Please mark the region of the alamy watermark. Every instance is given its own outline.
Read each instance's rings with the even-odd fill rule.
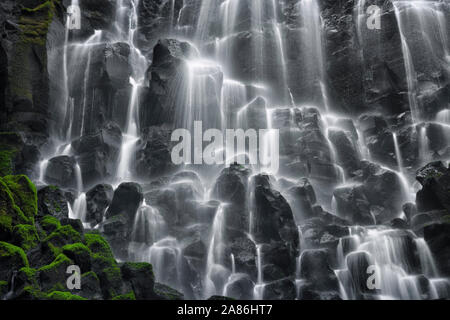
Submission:
[[[67,267],[66,273],[71,275],[67,278],[66,285],[69,290],[80,290],[81,288],[81,271],[79,266],[77,265],[71,265]]]
[[[242,129],[227,129],[224,131],[217,129],[209,129],[203,132],[202,121],[194,121],[194,133],[186,129],[177,129],[173,131],[171,138],[171,142],[179,142],[173,147],[171,155],[172,162],[176,165],[186,164],[205,165],[221,165],[225,164],[228,166],[234,163],[243,165],[248,164],[262,167],[272,173],[277,173],[279,168],[279,129],[249,129],[245,131]]]

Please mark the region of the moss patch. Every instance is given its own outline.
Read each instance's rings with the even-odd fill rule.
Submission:
[[[20,247],[26,251],[27,251],[37,246],[39,242],[39,237],[37,233],[36,228],[32,225],[16,225],[13,229],[13,243]]]
[[[54,291],[47,295],[47,298],[50,300],[86,300],[86,299],[77,295],[74,295],[68,292],[56,291]]]
[[[45,240],[51,244],[55,247],[62,247],[67,244],[77,243],[82,241],[82,236],[69,225],[66,225],[59,228],[55,231],[50,234]]]
[[[60,221],[54,217],[49,215],[45,216],[38,222],[47,234],[50,234],[55,231],[61,227]]]
[[[136,298],[134,292],[129,292],[129,293],[116,296],[111,299],[113,300],[136,300]]]
[[[11,274],[14,270],[18,270],[24,267],[28,267],[29,265],[27,258],[24,252],[21,248],[5,242],[0,242],[0,281],[8,281]]]
[[[33,220],[37,213],[37,193],[36,188],[27,176],[23,175],[19,175],[15,176],[6,176],[2,179],[11,191],[16,205],[20,207],[21,210],[31,224],[35,221]]]

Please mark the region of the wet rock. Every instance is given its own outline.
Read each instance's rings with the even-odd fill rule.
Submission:
[[[314,189],[310,183],[308,179],[302,177],[296,185],[291,187],[287,190],[293,210],[297,221],[302,221],[302,219],[306,219],[314,216],[314,211],[313,206],[316,202],[316,195]]]
[[[48,215],[53,216],[58,219],[67,218],[68,216],[68,202],[62,190],[56,187],[52,186],[46,186],[38,191],[38,215],[42,217]]]
[[[142,140],[138,142],[136,158],[136,171],[139,176],[147,178],[155,178],[169,173],[175,169],[175,166],[172,161],[171,155],[173,144],[170,140],[170,136],[171,132],[167,130],[154,127],[148,129]]]
[[[294,300],[296,297],[296,290],[294,282],[290,279],[284,279],[272,282],[266,285],[265,285],[263,293],[263,300]]]
[[[442,162],[432,162],[417,171],[416,179],[421,183],[422,189],[418,191],[416,200],[418,212],[420,212],[443,209],[450,210],[450,170],[444,166]]]
[[[349,271],[352,278],[353,283],[358,293],[371,293],[371,292],[367,285],[370,274],[371,275],[368,271],[369,266],[373,265],[373,260],[369,253],[362,251],[360,252],[354,252],[347,255],[346,260],[347,268]]]
[[[346,173],[350,174],[355,171],[359,168],[360,161],[357,150],[354,144],[349,136],[344,131],[330,130],[328,134],[329,139],[333,144],[336,151],[337,160],[339,165],[342,166]]]
[[[76,162],[73,157],[65,156],[59,156],[49,160],[47,168],[45,172],[45,180],[47,183],[56,185],[62,188],[76,188],[76,169],[75,171]]]
[[[137,210],[141,204],[143,200],[142,188],[139,184],[135,183],[122,183],[114,192],[113,198],[110,206],[105,215],[107,219],[116,215],[123,214],[131,221],[133,221]]]
[[[363,186],[359,186],[355,187],[343,187],[335,189],[333,194],[336,204],[336,211],[341,218],[348,219],[354,223],[366,225],[370,225],[374,223],[374,219],[371,214],[370,209],[370,204],[364,192]]]
[[[121,266],[121,270],[123,279],[130,282],[137,300],[144,300],[155,299],[154,284],[155,286],[155,277],[154,277],[152,265],[145,263],[126,263]]]
[[[291,208],[283,196],[279,192],[274,190],[271,185],[268,176],[264,175],[258,175],[253,177],[254,193],[254,228],[253,235],[257,243],[268,243],[272,241],[283,241],[289,249],[291,255],[295,256],[298,248],[298,231]]]
[[[158,297],[159,299],[164,300],[182,300],[184,299],[184,295],[176,290],[165,285],[160,283],[155,283],[154,288],[155,293]]]
[[[182,42],[172,39],[163,39],[158,41],[153,50],[153,61],[151,66],[148,71],[150,82],[150,89],[143,94],[142,100],[145,106],[140,109],[140,114],[141,128],[145,128],[154,125],[173,124],[176,106],[174,102],[178,99],[169,93],[175,88],[176,81],[179,81],[186,72],[187,65],[184,59],[194,54],[194,50],[192,46],[186,42]]]
[[[338,291],[338,287],[339,288],[337,279],[333,271],[330,267],[328,261],[328,251],[324,249],[312,249],[303,251],[303,252],[300,258],[300,278],[305,280],[309,282],[314,288],[314,290],[321,291],[329,291],[331,290]]]
[[[90,189],[86,194],[86,221],[96,224],[100,223],[102,220],[106,209],[108,208],[112,201],[114,192],[112,186],[105,184],[100,184]]]
[[[231,275],[225,291],[226,295],[235,299],[242,300],[250,300],[254,298],[254,283],[247,274],[239,273]]]
[[[450,274],[450,223],[436,223],[424,227],[424,238],[428,245],[435,258],[438,265],[439,270],[442,274],[444,276],[448,277]]]
[[[411,218],[415,216],[417,213],[417,209],[415,204],[413,203],[407,203],[402,206],[402,209],[406,217],[407,221],[411,221]]]

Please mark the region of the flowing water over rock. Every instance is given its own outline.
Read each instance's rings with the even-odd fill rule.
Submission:
[[[67,199],[70,217],[102,232],[112,246],[116,259],[151,262],[157,281],[183,292],[186,298],[205,299],[213,295],[225,295],[240,299],[437,299],[450,297],[448,256],[439,252],[446,240],[429,230],[444,226],[450,203],[448,198],[450,147],[449,3],[442,1],[374,1],[382,7],[381,30],[366,29],[368,0],[347,0],[339,6],[332,1],[304,0],[199,0],[183,1],[117,0],[103,23],[87,15],[81,30],[70,30],[66,24],[59,54],[49,55],[48,63],[61,66],[60,72],[50,71],[50,81],[55,84],[51,97],[54,119],[49,145],[35,171],[37,184],[55,184],[71,194]],[[253,163],[248,150],[236,150],[247,165],[234,163],[234,158],[217,165],[194,164],[207,144],[194,141],[191,160],[183,165],[172,164],[172,130],[182,128],[193,131],[195,121],[202,121],[203,129],[267,129],[258,146],[263,163]],[[268,160],[279,140],[279,171]],[[213,150],[218,158],[226,153],[225,147]],[[73,0],[71,4],[84,6],[84,1]]]

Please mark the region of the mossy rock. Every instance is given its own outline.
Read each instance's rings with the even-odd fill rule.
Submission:
[[[73,261],[63,254],[60,254],[52,263],[43,267],[39,268],[39,280],[42,290],[46,292],[51,291],[67,291],[66,281],[69,276],[66,272],[69,266],[74,265]]]
[[[39,237],[36,230],[35,226],[31,225],[16,225],[13,229],[13,243],[18,246],[19,246],[26,251],[36,247],[38,245],[39,241]]]
[[[103,269],[99,274],[100,283],[102,288],[103,296],[107,299],[111,299],[121,295],[128,294],[132,291],[131,287],[128,283],[124,282],[122,278],[121,269],[117,266]]]
[[[12,237],[12,232],[15,225],[22,224],[32,224],[32,219],[28,218],[21,209],[16,203],[15,198],[17,197],[10,188],[7,181],[6,182],[4,178],[0,178],[0,240],[6,241],[10,241]]]
[[[79,293],[79,295],[87,299],[92,300],[101,300],[103,299],[102,290],[100,284],[100,280],[94,271],[90,271],[83,274],[82,273],[81,282],[81,290]]]
[[[52,216],[48,215],[47,215],[37,221],[39,224],[44,231],[45,231],[47,235],[52,233],[54,232],[61,227],[60,221],[56,218]]]
[[[82,273],[88,272],[91,268],[91,257],[92,253],[90,249],[82,243],[76,243],[74,244],[65,245],[62,249],[62,252],[69,258],[74,261],[76,265],[80,267]]]
[[[15,165],[14,165],[17,155],[23,147],[23,143],[22,139],[18,133],[12,132],[1,132],[0,135],[0,177],[14,174],[15,170]]]
[[[26,255],[22,248],[16,246],[9,243],[4,242],[0,242],[0,281],[9,281],[10,277],[11,277],[13,272],[19,270],[24,267],[28,267],[29,265]]]
[[[29,223],[34,223],[34,218],[37,213],[37,193],[36,188],[27,176],[23,175],[18,175],[14,176],[7,176],[3,177],[3,180],[7,186],[8,186],[12,193],[15,203],[21,210],[27,219]]]
[[[51,244],[47,242],[43,241],[43,242],[39,243],[37,247],[32,249],[27,252],[27,256],[29,263],[30,267],[36,268],[40,268],[53,262],[56,258],[61,252],[61,249],[56,247]]]
[[[89,248],[94,255],[101,257],[108,260],[114,260],[114,256],[112,252],[111,248],[106,240],[99,233],[91,232],[92,233],[87,233],[84,235],[85,241],[84,239],[84,244]]]
[[[125,262],[121,267],[123,279],[130,282],[137,300],[148,300],[157,298],[157,297],[154,291],[155,279],[153,271],[152,265],[148,263],[141,263]]]
[[[6,281],[0,281],[0,298],[4,296],[9,290],[9,283]]]
[[[53,186],[46,186],[38,191],[38,214],[41,216],[50,215],[60,219],[64,218],[68,218],[68,214],[69,210],[66,197],[63,191],[59,187]]]
[[[52,300],[86,300],[86,298],[84,298],[78,295],[71,294],[70,292],[54,291],[47,295],[47,299]]]
[[[162,300],[183,300],[184,296],[183,294],[172,288],[166,285],[159,283],[155,283],[154,290],[156,295]]]
[[[45,240],[54,246],[60,248],[67,244],[77,243],[78,242],[82,242],[82,235],[76,231],[69,225],[64,225],[66,226],[62,226],[55,231],[50,234]]]
[[[136,300],[136,298],[134,292],[129,292],[129,293],[121,295],[116,296],[111,299],[113,300]]]

